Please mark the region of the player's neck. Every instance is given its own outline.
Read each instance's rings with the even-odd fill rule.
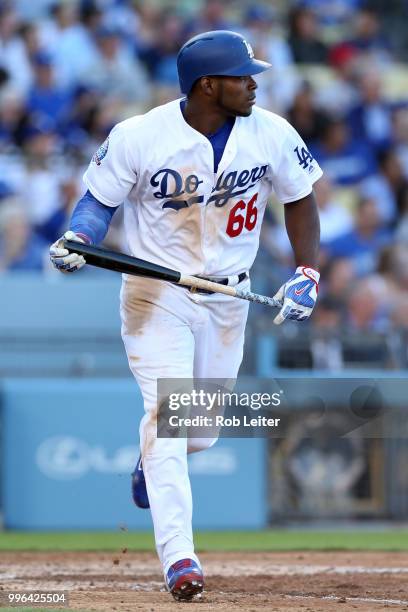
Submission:
[[[187,100],[184,106],[183,113],[184,118],[187,123],[196,130],[204,135],[214,134],[216,132],[224,125],[229,118],[230,117],[218,109],[212,109],[207,106],[205,108],[195,102],[194,104],[193,104]]]

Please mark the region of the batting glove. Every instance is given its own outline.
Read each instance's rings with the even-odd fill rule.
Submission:
[[[307,320],[310,316],[316,303],[320,274],[311,268],[298,266],[295,273],[278,291],[274,297],[281,306],[281,310],[275,318],[273,322],[278,326],[287,319],[302,321]]]
[[[64,235],[51,245],[50,250],[50,259],[54,267],[62,272],[73,272],[78,270],[85,265],[86,262],[83,256],[75,253],[70,253],[63,245],[63,239],[85,243],[85,240],[77,234],[71,231],[67,231]]]

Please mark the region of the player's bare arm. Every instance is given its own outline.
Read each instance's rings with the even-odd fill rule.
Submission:
[[[285,205],[285,220],[286,230],[293,250],[296,267],[296,272],[279,290],[274,297],[280,301],[282,305],[281,310],[274,320],[274,324],[280,324],[287,319],[293,319],[299,321],[304,321],[310,317],[316,302],[319,282],[318,260],[320,233],[320,225],[316,202],[313,191],[310,194],[298,200]]]
[[[309,267],[318,270],[318,260],[320,233],[320,227],[318,211],[313,191],[309,195],[297,201],[285,205],[285,220],[286,230],[293,249],[296,266]]]

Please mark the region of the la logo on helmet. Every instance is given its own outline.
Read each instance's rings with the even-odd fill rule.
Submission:
[[[243,41],[242,41],[246,48],[250,59],[254,58],[254,52],[251,45],[244,39]]]

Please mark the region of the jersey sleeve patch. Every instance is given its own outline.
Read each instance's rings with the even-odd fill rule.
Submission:
[[[308,170],[309,174],[314,171],[314,165],[311,163],[315,160],[312,155],[306,147],[297,145],[294,149],[294,151],[296,154],[299,165],[305,170]]]
[[[289,123],[284,120],[281,127],[283,128],[281,136],[282,145],[280,149],[280,154],[274,162],[272,168],[272,182],[274,190],[279,201],[284,204],[293,202],[306,196],[312,192],[313,184],[322,176],[322,171],[318,163],[298,133]]]
[[[97,163],[95,164],[99,166],[107,154],[109,146],[109,135],[92,157],[92,162]]]

